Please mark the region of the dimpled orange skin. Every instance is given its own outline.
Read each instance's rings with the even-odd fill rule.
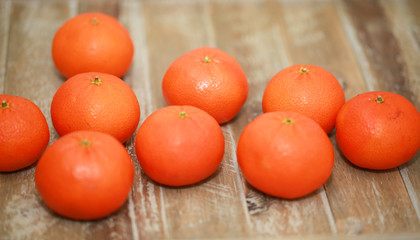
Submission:
[[[396,167],[410,160],[420,148],[420,115],[418,111],[412,103],[402,96],[394,93],[381,91],[374,91],[357,95],[348,101],[338,113],[336,125],[336,137],[338,145],[341,151],[348,160],[359,167],[378,170],[389,169]],[[381,99],[377,101],[379,95]]]
[[[328,133],[334,129],[336,116],[340,108],[345,102],[345,95],[342,87],[336,78],[328,71],[318,66],[312,65],[294,65],[284,69],[279,72],[270,80],[265,89],[262,102],[263,112],[282,111],[293,111],[302,113],[310,117],[320,124],[323,129]]]
[[[22,97],[9,95],[0,95],[0,172],[7,172],[19,170],[29,166],[37,161],[47,146],[50,138],[48,124],[42,112],[34,103],[27,99]]]
[[[53,98],[51,105],[51,116],[53,124],[58,134],[62,136],[70,132],[80,130],[94,130],[108,133],[115,137],[122,142],[127,141],[134,133],[138,125],[140,118],[140,107],[136,96],[132,89],[123,81],[119,78],[108,74],[91,72],[76,75],[64,82],[57,91]],[[96,76],[99,80],[95,83]]]
[[[130,192],[134,176],[134,168],[129,154],[122,144],[117,140],[108,134],[92,131],[78,131],[67,134],[50,145],[42,156],[37,165],[35,172],[35,183],[39,194],[45,203],[54,211],[66,217],[79,220],[91,220],[104,217],[114,212],[122,206],[126,200]]]
[[[245,102],[248,95],[248,82],[245,74],[238,62],[231,56],[225,52],[219,49],[208,47],[202,47],[193,50],[178,58],[172,63],[163,77],[162,86],[163,95],[168,105],[191,105],[199,108],[207,112],[211,115],[221,124],[229,121],[235,117]]]
[[[261,191],[274,196],[289,199],[295,199],[306,195],[316,190],[325,183],[331,174],[334,163],[334,150],[330,140],[325,132],[315,121],[302,114],[294,112],[277,112],[265,113],[259,116],[247,125],[240,136],[237,148],[237,156],[239,166],[246,180],[253,186]]]
[[[66,22],[60,27],[53,38],[52,47],[52,56],[56,67],[59,72],[67,78],[75,75],[79,73],[90,72],[102,72],[111,74],[121,78],[130,67],[134,53],[134,45],[128,32],[118,20],[111,16],[102,13],[92,12],[77,15]]]
[[[150,178],[159,183],[171,186],[183,186],[193,184],[205,179],[215,172],[219,166],[223,158],[225,145],[223,132],[216,120],[203,110],[192,106],[169,106],[160,109],[151,114],[143,123],[140,127],[137,133],[135,143],[136,154],[142,168]]]

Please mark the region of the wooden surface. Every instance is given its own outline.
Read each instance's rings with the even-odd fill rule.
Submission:
[[[355,1],[265,0],[220,0],[216,1],[180,0],[114,0],[108,1],[86,0],[0,0],[0,93],[26,97],[38,105],[47,118],[51,133],[50,143],[57,139],[50,117],[50,103],[55,92],[64,80],[56,71],[51,58],[51,43],[55,32],[65,21],[79,13],[89,11],[100,11],[115,16],[127,27],[134,41],[135,53],[133,64],[124,79],[134,89],[141,107],[141,122],[154,111],[166,105],[161,92],[161,80],[170,63],[185,52],[200,46],[214,46],[227,52],[237,59],[247,75],[250,87],[249,96],[243,108],[234,120],[222,126],[226,141],[226,152],[220,168],[211,178],[193,186],[178,188],[165,187],[150,181],[142,171],[135,155],[133,137],[125,144],[135,165],[136,174],[131,194],[123,207],[113,215],[97,221],[74,221],[56,215],[43,204],[35,189],[34,174],[36,164],[23,170],[11,173],[0,173],[0,239],[202,239],[206,238],[243,239],[291,238],[296,239],[420,239],[420,152],[408,163],[398,168],[386,171],[371,171],[357,168],[344,159],[337,148],[334,133],[330,134],[336,153],[333,174],[324,186],[308,196],[297,200],[284,200],[265,195],[249,186],[243,178],[236,162],[235,146],[242,130],[247,124],[262,112],[261,101],[265,85],[276,72],[292,64],[302,63],[319,65],[331,71],[343,85],[347,99],[365,91],[376,90],[393,91],[406,97],[420,110],[420,0],[359,0]]]

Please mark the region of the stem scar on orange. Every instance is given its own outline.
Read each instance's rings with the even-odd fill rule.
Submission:
[[[68,134],[60,138],[49,146],[40,159],[35,171],[35,181],[38,192],[43,200],[51,209],[59,214],[69,218],[80,220],[91,220],[104,217],[114,212],[120,208],[126,200],[130,192],[134,176],[134,169],[130,156],[124,146],[116,139],[108,134],[92,131],[77,131]]]
[[[327,133],[331,132],[334,128],[336,116],[340,108],[345,102],[345,97],[343,89],[337,79],[328,71],[318,66],[312,65],[294,65],[284,69],[279,72],[270,80],[265,89],[262,101],[263,112],[282,111],[292,111],[299,112],[308,116],[315,120]]]
[[[111,16],[101,13],[91,12],[77,15],[63,24],[58,30],[55,35],[52,44],[52,55],[55,65],[59,72],[67,78],[71,77],[79,73],[90,72],[101,72],[111,74],[121,78],[127,71],[131,64],[134,52],[134,45],[128,32],[118,20]]]
[[[312,119],[300,113],[294,112],[285,112],[277,111],[260,115],[246,126],[240,136],[237,147],[237,157],[239,166],[246,180],[253,186],[263,192],[274,196],[289,199],[299,198],[313,192],[325,183],[331,174],[334,163],[334,150],[332,144],[324,130]]]
[[[61,136],[72,131],[83,130],[94,130],[108,133],[115,137],[122,142],[127,141],[134,133],[138,125],[140,118],[140,107],[136,96],[132,89],[123,81],[119,78],[109,74],[92,72],[75,75],[62,84],[55,94],[51,104],[51,115],[53,124],[57,132]]]
[[[199,108],[205,111],[215,118],[220,124],[227,122],[234,118],[245,102],[248,94],[248,82],[245,74],[238,62],[231,56],[225,52],[219,49],[208,47],[202,47],[193,50],[181,56],[172,63],[167,70],[163,78],[162,85],[163,95],[168,105],[191,105]]]
[[[344,156],[351,162],[359,167],[378,170],[394,168],[410,160],[416,154],[420,147],[420,114],[413,104],[408,100],[402,96],[394,93],[381,91],[374,91],[357,95],[344,104],[337,116],[336,127],[336,138],[339,147]]]
[[[31,165],[37,161],[47,146],[50,138],[48,125],[44,115],[41,111],[34,103],[27,99],[22,97],[9,95],[0,95],[0,172],[7,172],[19,170]]]
[[[159,109],[150,115],[143,123],[140,127],[137,133],[135,143],[136,154],[143,170],[150,178],[159,183],[171,186],[181,186],[193,184],[205,179],[214,173],[218,168],[222,160],[224,153],[224,136],[221,127],[214,118],[204,111],[198,108],[191,106],[177,106],[173,105]]]

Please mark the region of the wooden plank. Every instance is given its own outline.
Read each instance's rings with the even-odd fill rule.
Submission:
[[[131,194],[129,200],[129,207],[133,236],[134,239],[162,239],[167,236],[166,227],[165,209],[163,209],[163,189],[148,179],[144,172],[142,171],[135,153],[135,142],[134,137],[125,144],[131,156],[135,167],[135,177]],[[132,65],[129,70],[124,79],[132,88],[136,95],[140,104],[141,110],[141,114],[140,125],[153,111],[157,109],[152,98],[152,94],[151,81],[149,69],[149,58],[148,47],[146,41],[146,33],[144,19],[144,12],[143,5],[137,1],[123,1],[120,6],[120,20],[130,33],[135,46],[135,51]]]
[[[420,109],[420,64],[419,60],[420,52],[420,1],[403,1],[399,2],[391,1],[381,1],[388,23],[390,30],[395,38],[396,46],[394,51],[398,53],[395,64],[401,65],[399,74],[399,78],[393,80],[390,87],[386,88],[387,91],[392,91],[401,94],[411,100],[418,110]],[[420,222],[420,177],[418,173],[420,172],[420,152],[407,163],[400,167],[400,171],[404,181],[407,190],[419,220]],[[401,85],[400,82],[406,83]]]
[[[89,12],[99,12],[107,14],[116,17],[118,17],[119,13],[119,0],[109,0],[105,1],[101,0],[81,0],[83,1],[79,1],[79,11],[80,13]]]
[[[261,101],[265,86],[274,74],[290,64],[289,57],[281,36],[281,30],[277,22],[277,12],[279,6],[274,2],[266,2],[251,1],[247,2],[235,2],[231,3],[221,2],[211,5],[211,19],[214,23],[214,29],[217,45],[229,53],[237,59],[246,72],[250,86],[248,99],[240,113],[230,124],[236,142],[243,128],[256,117],[262,113]],[[251,216],[251,223],[253,234],[263,237],[273,237],[283,235],[296,235],[329,234],[334,232],[333,220],[328,205],[322,198],[323,188],[307,197],[296,200],[285,200],[268,196],[246,185],[246,198]]]
[[[3,94],[4,88],[4,81],[6,74],[7,55],[8,35],[10,19],[10,10],[11,2],[9,1],[1,1],[0,4],[0,94]]]
[[[51,142],[58,139],[50,120],[50,103],[55,92],[64,80],[55,69],[51,57],[51,44],[53,35],[60,25],[70,17],[76,14],[77,7],[76,2],[42,1],[20,2],[12,2],[10,21],[9,42],[7,54],[7,75],[5,81],[5,93],[25,97],[37,104],[48,120],[51,134]],[[128,220],[128,212],[126,207],[105,219],[89,222],[73,221],[59,216],[55,214],[45,206],[36,191],[34,181],[35,164],[26,169],[12,173],[0,174],[0,215],[0,237],[7,239],[101,239],[111,237],[117,239],[129,239],[131,235],[131,226]]]
[[[419,228],[418,220],[398,170],[394,169],[386,171],[371,171],[358,168],[352,165],[340,156],[341,161],[337,161],[331,181],[327,185],[327,193],[340,232],[348,234],[391,233],[400,232],[416,232]],[[395,39],[386,26],[387,22],[380,7],[374,1],[344,1],[338,2],[337,7],[342,23],[352,47],[357,54],[357,58],[367,86],[355,88],[355,91],[362,92],[380,87],[373,79],[380,79],[389,82],[394,82],[393,78],[399,74],[386,70],[387,73],[381,72],[383,68],[388,68],[395,56],[389,57],[397,53],[394,47]],[[396,71],[401,68],[401,65],[389,67]]]
[[[235,147],[230,141],[229,128],[224,128],[226,143],[226,152],[221,166],[217,173],[208,179],[193,186],[178,188],[171,188],[157,185],[161,190],[161,209],[165,228],[164,233],[167,238],[198,238],[239,237],[248,235],[247,214],[245,208],[245,201],[242,191],[242,184],[239,180],[234,164]],[[206,5],[194,2],[155,2],[151,1],[145,3],[143,7],[146,40],[150,63],[149,67],[150,73],[150,81],[152,100],[152,105],[157,108],[166,106],[161,91],[161,85],[162,77],[172,61],[193,48],[206,45],[213,45],[210,23],[206,22]]]

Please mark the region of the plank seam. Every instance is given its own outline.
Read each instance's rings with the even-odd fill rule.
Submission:
[[[420,223],[420,208],[419,201],[415,192],[415,190],[410,180],[406,164],[404,164],[399,167],[399,171],[404,183],[405,187],[410,199],[416,213],[417,217]]]
[[[330,203],[329,202],[328,196],[326,193],[325,185],[323,185],[323,188],[320,194],[322,202],[323,202],[325,212],[327,216],[329,223],[330,227],[332,231],[335,235],[338,234],[338,229],[335,223],[335,220]]]
[[[368,60],[357,37],[357,34],[352,26],[350,18],[348,14],[345,10],[342,1],[334,1],[335,3],[339,18],[341,20],[341,24],[347,36],[351,47],[355,55],[356,60],[362,75],[368,91],[373,91],[374,89],[373,82],[374,84],[374,77],[371,73],[369,69],[370,69],[370,65]]]
[[[233,136],[232,130],[229,122],[225,127],[228,136],[233,150],[230,157],[232,159],[236,177],[236,181],[238,185],[239,196],[241,197],[241,204],[245,217],[248,230],[251,230],[252,228],[251,220],[246,201],[246,196],[242,179],[240,175],[240,171],[237,160],[236,153],[236,142]],[[206,29],[206,31],[209,35],[208,39],[208,43],[212,46],[216,47],[216,36],[213,24],[211,18],[209,6],[210,2],[211,1],[207,0],[204,4],[204,14],[203,18]]]
[[[2,72],[4,73],[0,76],[0,84],[1,82],[0,89],[0,93],[3,94],[5,93],[6,85],[5,87],[6,82],[5,80],[7,76],[8,50],[9,41],[10,37],[10,17],[11,5],[11,1],[8,1],[4,2],[4,9],[5,23],[4,21],[5,28],[5,32],[4,32],[6,37],[4,38],[5,40],[1,49],[3,49],[2,53],[4,61],[4,62],[1,63]]]

